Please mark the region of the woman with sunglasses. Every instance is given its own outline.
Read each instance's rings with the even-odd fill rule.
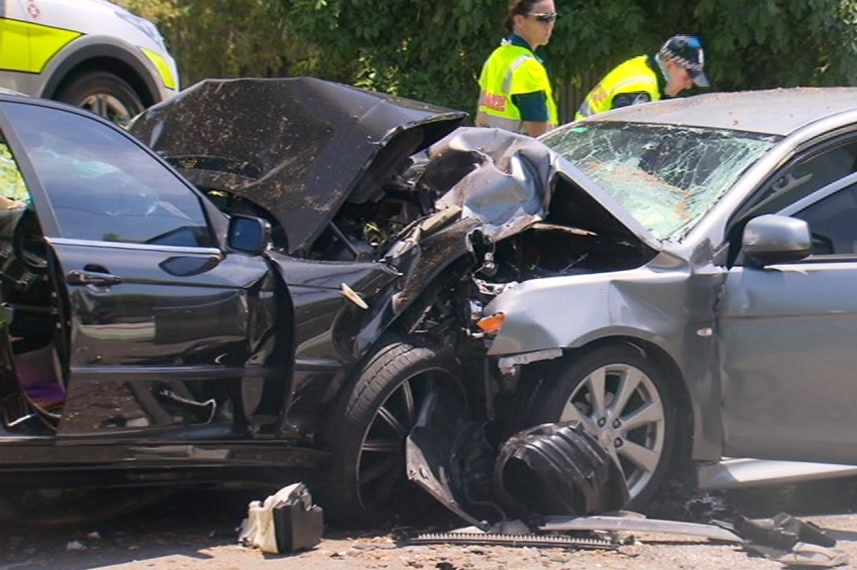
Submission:
[[[537,137],[558,125],[558,116],[549,78],[541,58],[535,54],[535,49],[548,43],[557,17],[553,0],[511,0],[504,25],[509,34],[484,62],[479,81],[480,93],[476,122],[476,126],[500,128]]]
[[[667,40],[655,56],[642,55],[629,59],[612,70],[589,92],[575,116],[575,121],[612,109],[659,100],[666,97],[674,97],[695,85],[699,87],[709,87],[709,82],[704,72],[704,55],[700,40],[696,36],[676,35]]]

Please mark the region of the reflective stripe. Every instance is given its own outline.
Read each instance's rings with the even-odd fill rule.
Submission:
[[[476,126],[494,128],[499,128],[517,133],[526,134],[523,127],[523,121],[519,120],[509,119],[487,114],[488,113],[479,113],[477,120]]]
[[[83,33],[44,26],[33,26],[30,37],[32,61],[31,62],[33,69],[40,73],[44,70],[50,60],[68,44],[74,40],[84,35]]]
[[[513,74],[529,59],[534,57],[530,55],[523,55],[512,62],[504,78],[502,89],[503,87],[503,92],[507,97],[511,93],[512,87]]]
[[[637,56],[621,64],[608,73],[589,93],[584,100],[575,116],[576,121],[611,109],[614,97],[622,93],[641,92],[647,93],[652,101],[660,100],[660,92],[658,87],[657,76],[647,63],[647,56]]]
[[[585,118],[596,114],[596,112],[589,103],[586,99],[581,106],[577,113],[576,119],[581,118]]]
[[[28,25],[17,21],[16,20],[0,20],[0,69],[15,71],[30,71],[29,42]]]
[[[654,77],[650,78],[634,77],[635,78],[628,79],[619,83],[613,87],[613,93],[619,93],[626,87],[642,83],[646,83],[650,85],[652,89],[657,89],[657,82]]]
[[[84,34],[67,30],[36,24],[7,19],[0,19],[0,36],[2,40],[0,47],[0,69],[30,73],[41,73],[49,62],[64,46]]]
[[[174,75],[171,67],[164,57],[160,54],[144,48],[141,48],[142,51],[153,64],[157,70],[162,80],[164,85],[167,89],[176,90],[178,87],[178,83],[177,79]]]

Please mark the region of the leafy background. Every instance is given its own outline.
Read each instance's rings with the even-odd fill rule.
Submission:
[[[312,75],[473,112],[477,92],[476,79],[484,59],[504,35],[502,26],[507,0],[439,0],[435,3],[414,0],[118,0],[122,4],[158,23],[180,65],[185,87],[205,77]],[[621,0],[556,2],[560,16],[550,44],[541,50],[558,91],[566,100],[579,98],[607,69],[631,56],[654,52],[666,38],[676,33],[698,34],[706,47],[707,69],[714,89],[722,91],[806,85],[857,85],[857,0]],[[576,101],[565,101],[566,117]]]

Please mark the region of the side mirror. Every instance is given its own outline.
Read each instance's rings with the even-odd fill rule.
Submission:
[[[251,254],[258,255],[266,251],[271,242],[271,227],[269,222],[260,218],[241,215],[231,215],[228,228],[227,245],[234,250]]]
[[[792,262],[803,259],[812,253],[812,241],[808,224],[804,220],[780,215],[762,215],[751,220],[746,224],[742,237],[742,251],[747,265],[760,267],[772,264]]]

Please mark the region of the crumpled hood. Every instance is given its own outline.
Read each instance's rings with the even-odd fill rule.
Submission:
[[[655,251],[660,249],[661,243],[614,199],[579,169],[537,139],[498,129],[462,127],[420,154],[416,160],[423,163],[422,184],[447,191],[438,201],[438,209],[454,206],[461,207],[463,217],[477,217],[482,223],[482,231],[495,242],[523,231],[533,224],[546,219],[550,212],[567,225],[622,239],[638,240]]]
[[[381,186],[409,165],[409,157],[444,137],[462,123],[466,113],[313,78],[290,78],[282,79],[251,79],[205,80],[142,113],[130,127],[131,132],[171,162],[186,178],[199,187],[227,190],[255,202],[273,214],[286,232],[289,254],[307,249],[346,200],[357,203],[373,200],[382,194]]]

